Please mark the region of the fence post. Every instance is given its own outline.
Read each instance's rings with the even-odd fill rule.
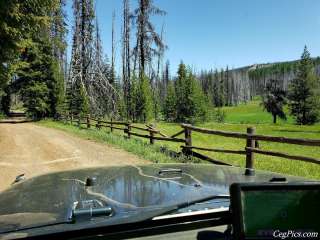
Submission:
[[[64,124],[67,124],[69,119],[69,115],[66,113],[65,115],[61,115],[61,118],[57,120],[59,120],[63,121]]]
[[[188,147],[192,147],[192,132],[188,127],[184,127],[185,139],[185,146]],[[186,155],[191,155],[192,151],[190,148],[184,148],[183,153]]]
[[[73,114],[71,112],[70,117],[70,122],[72,126],[73,123]]]
[[[149,128],[150,142],[150,144],[154,144],[154,132],[152,128]]]
[[[113,122],[112,124],[113,120],[111,117],[110,128],[111,132],[113,132]]]
[[[131,132],[131,123],[129,122],[126,124],[127,128],[128,139],[132,138],[131,137],[130,130]]]
[[[124,136],[125,138],[127,133],[128,135],[128,126],[127,122],[124,126],[124,130],[123,128],[124,134]]]
[[[78,127],[81,128],[81,116],[79,114],[78,119]]]
[[[86,118],[87,129],[89,129],[91,126],[90,119],[90,115],[87,115]]]
[[[66,117],[61,119],[64,120],[64,123],[67,124],[69,123],[69,119],[71,119],[71,115],[67,113],[65,116]],[[62,116],[63,118],[63,115]]]
[[[248,148],[255,148],[255,140],[254,140],[249,137],[248,137],[246,142],[246,166],[245,175],[250,176],[255,174],[254,171],[254,154],[251,150],[247,149]],[[247,128],[247,134],[250,135],[254,135],[255,133],[255,128],[251,127]]]
[[[101,128],[101,122],[100,118],[99,118],[96,125],[96,127],[99,131]]]

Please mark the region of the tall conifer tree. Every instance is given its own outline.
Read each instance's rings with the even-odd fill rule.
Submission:
[[[305,46],[300,62],[298,66],[297,75],[295,79],[291,82],[289,92],[290,107],[291,113],[295,118],[297,123],[303,125],[308,124],[312,124],[319,120],[319,107],[320,109],[319,100],[319,93],[320,85],[319,78],[315,75],[314,71],[314,67],[309,52]]]

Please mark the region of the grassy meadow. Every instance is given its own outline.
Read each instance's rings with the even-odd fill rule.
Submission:
[[[245,104],[234,107],[223,107],[226,114],[225,123],[208,122],[195,124],[197,126],[212,129],[227,131],[241,132],[245,133],[247,127],[252,126],[256,128],[256,133],[266,135],[313,139],[320,139],[320,125],[306,126],[293,125],[293,119],[289,117],[287,121],[280,121],[276,124],[272,124],[272,116],[262,110],[258,100]],[[115,130],[113,134],[105,134],[108,130],[100,131],[90,130],[80,130],[72,126],[50,121],[44,121],[39,124],[51,127],[59,128],[76,134],[82,137],[89,137],[115,145],[149,160],[161,162],[180,161],[186,161],[183,159],[173,159],[166,155],[161,153],[161,146],[177,152],[181,151],[180,143],[176,143],[155,141],[155,145],[151,147],[148,143],[148,139],[143,139],[132,136],[135,140],[127,141],[122,136],[124,132]],[[298,161],[255,154],[255,165],[256,169],[266,170],[293,175],[302,176],[315,179],[320,179],[320,165]],[[243,150],[245,146],[245,140],[203,134],[192,132],[192,143],[194,146],[237,150]],[[314,157],[320,160],[320,151],[319,147],[314,147],[264,142],[260,142],[260,148],[264,150],[269,150],[278,151],[291,154]],[[238,166],[245,167],[245,155],[239,155],[201,151],[201,153],[209,156],[214,159],[220,160]],[[157,129],[169,136],[174,134],[182,129],[180,125],[175,123],[153,122]],[[135,132],[142,133],[138,130],[134,130]]]
[[[267,112],[262,110],[262,106],[260,105],[261,101],[257,98],[256,100],[245,103],[240,104],[237,106],[227,107],[223,107],[222,109],[226,114],[225,122],[227,123],[242,124],[268,124],[272,123],[273,119],[272,120],[272,115]],[[287,108],[285,108],[285,111],[287,115],[287,120],[285,121],[277,118],[277,122],[280,124],[294,124],[294,119],[288,114],[289,112]]]

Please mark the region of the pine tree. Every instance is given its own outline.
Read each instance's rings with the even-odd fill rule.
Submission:
[[[306,46],[305,46],[300,62],[298,66],[297,75],[295,79],[291,82],[289,90],[289,97],[290,103],[289,103],[291,114],[296,118],[296,123],[304,125],[308,124],[312,124],[319,120],[319,110],[320,106],[318,98],[319,88],[319,79],[315,76],[313,64]]]
[[[52,48],[43,41],[39,40],[37,43],[35,42],[32,47],[28,48],[28,50],[23,53],[20,59],[24,63],[24,67],[19,69],[19,81],[21,84],[21,95],[24,102],[24,106],[27,110],[27,114],[31,117],[38,119],[55,113],[56,107],[57,96],[54,91],[55,75],[54,62],[53,57],[51,53]],[[46,69],[46,72],[43,71]]]
[[[146,122],[152,118],[153,114],[153,104],[152,93],[149,79],[145,76],[143,74],[142,78],[139,78],[136,95],[135,94],[136,101],[135,105],[136,107],[136,111],[135,112],[137,121]]]
[[[37,120],[42,118],[46,116],[49,111],[48,100],[49,90],[45,82],[30,81],[21,91],[22,95],[22,98],[24,102],[24,104],[27,108],[27,115],[32,118]]]
[[[161,104],[162,106],[160,91],[160,86],[158,86],[153,88],[152,89],[152,94],[153,110],[153,116],[155,120],[159,120],[159,113],[161,113]]]
[[[219,85],[218,96],[219,102],[218,106],[221,107],[225,105],[225,76],[224,71],[225,70],[221,69],[220,74],[220,79],[218,85]]]
[[[199,120],[204,121],[207,116],[207,105],[206,98],[198,82],[190,70],[187,70],[186,66],[182,63],[180,63],[178,71],[178,77],[175,84],[176,100],[177,115],[176,122],[194,122]]]
[[[169,61],[167,60],[165,64],[164,70],[162,72],[161,82],[159,84],[158,89],[159,87],[160,101],[163,108],[165,98],[166,98],[168,86],[170,79],[169,66]]]
[[[0,1],[0,22],[5,23],[0,25],[0,69],[0,97],[4,95],[2,89],[6,88],[6,100],[1,102],[6,104],[5,109],[8,111],[10,107],[10,90],[17,92],[23,87],[23,91],[26,97],[32,95],[27,93],[27,90],[32,91],[38,87],[34,85],[39,83],[39,89],[44,89],[42,82],[46,84],[50,96],[43,96],[44,90],[40,96],[46,98],[43,101],[49,105],[49,109],[44,106],[45,115],[49,114],[53,115],[57,110],[58,106],[57,102],[61,95],[60,88],[55,86],[63,84],[64,79],[60,75],[56,65],[60,61],[54,50],[59,49],[63,52],[64,44],[64,35],[65,31],[64,26],[58,26],[57,21],[63,22],[63,17],[60,15],[63,2],[59,0],[45,1],[30,0],[28,1],[14,1]],[[34,106],[27,106],[31,112]],[[28,105],[32,101],[26,101],[24,105]],[[32,76],[36,76],[37,80],[33,81]],[[34,114],[39,116],[44,114]],[[8,85],[12,78],[10,85]]]
[[[273,118],[273,123],[275,124],[278,116],[282,119],[286,120],[286,115],[284,112],[283,107],[286,102],[286,92],[279,87],[278,81],[274,80],[270,80],[267,84],[264,92],[265,92],[263,96],[262,97],[262,102],[264,109],[268,112],[272,114]]]
[[[165,120],[171,122],[176,121],[177,117],[177,108],[176,104],[177,100],[176,99],[176,95],[174,86],[173,82],[170,81],[167,86],[167,92],[166,97],[164,103],[163,109],[163,113]]]
[[[24,1],[16,10],[24,13],[26,7],[29,10],[27,15],[21,14],[20,18],[28,20],[20,20],[26,24],[25,29],[16,29],[19,31],[28,30],[28,33],[20,33],[26,37],[25,42],[20,42],[21,46],[20,50],[12,63],[12,72],[15,76],[15,80],[10,83],[10,90],[21,93],[28,115],[38,118],[48,116],[53,116],[57,113],[59,106],[63,101],[63,95],[64,79],[63,72],[59,68],[59,58],[55,53],[54,49],[59,49],[63,52],[63,41],[64,31],[63,27],[52,29],[56,21],[56,17],[55,13],[61,9],[61,0],[47,1],[43,1],[39,2],[30,0],[31,1]],[[39,89],[39,94],[34,92]],[[60,34],[59,38],[54,34]],[[29,26],[28,24],[34,24],[34,26]],[[8,61],[7,65],[11,65]],[[10,104],[10,100],[6,103]]]
[[[139,90],[138,79],[136,75],[137,74],[133,74],[131,78],[131,100],[130,104],[132,109],[132,113],[131,117],[133,122],[136,122],[137,120],[137,111],[139,107],[138,104],[140,91]],[[125,116],[126,118],[126,115]]]
[[[176,100],[177,113],[177,117],[176,121],[178,121],[182,122],[186,120],[186,116],[188,116],[188,105],[187,101],[188,95],[186,83],[187,75],[186,65],[181,62],[178,69],[178,76],[175,84]]]
[[[213,76],[213,88],[212,92],[213,98],[213,102],[214,106],[218,107],[221,106],[220,101],[219,84],[219,74],[217,69],[216,69]]]
[[[191,84],[191,101],[192,107],[190,110],[193,114],[191,117],[191,122],[199,121],[203,121],[202,122],[206,120],[208,115],[208,110],[210,106],[209,102],[207,98],[203,92],[199,83],[194,76],[190,71],[189,76]]]
[[[51,65],[51,68],[53,77],[52,81],[47,83],[50,93],[50,108],[51,116],[55,116],[63,111],[63,107],[65,95],[65,91],[66,65],[66,49],[67,45],[66,40],[66,35],[67,31],[66,27],[67,25],[65,20],[66,16],[64,9],[66,4],[65,0],[53,0],[54,6],[53,10],[51,14],[51,26],[50,41],[52,49],[54,59]],[[51,53],[47,53],[48,55]]]
[[[82,85],[78,86],[74,85],[72,85],[72,88],[69,94],[68,95],[70,96],[69,101],[69,110],[71,114],[76,115],[83,116],[89,113],[89,103],[88,98],[85,92],[85,87]]]

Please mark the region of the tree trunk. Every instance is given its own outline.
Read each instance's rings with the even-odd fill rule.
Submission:
[[[113,11],[112,18],[112,48],[111,65],[111,83],[113,84],[115,81],[115,11]]]
[[[275,113],[273,116],[273,123],[276,124],[277,119],[277,115]]]

